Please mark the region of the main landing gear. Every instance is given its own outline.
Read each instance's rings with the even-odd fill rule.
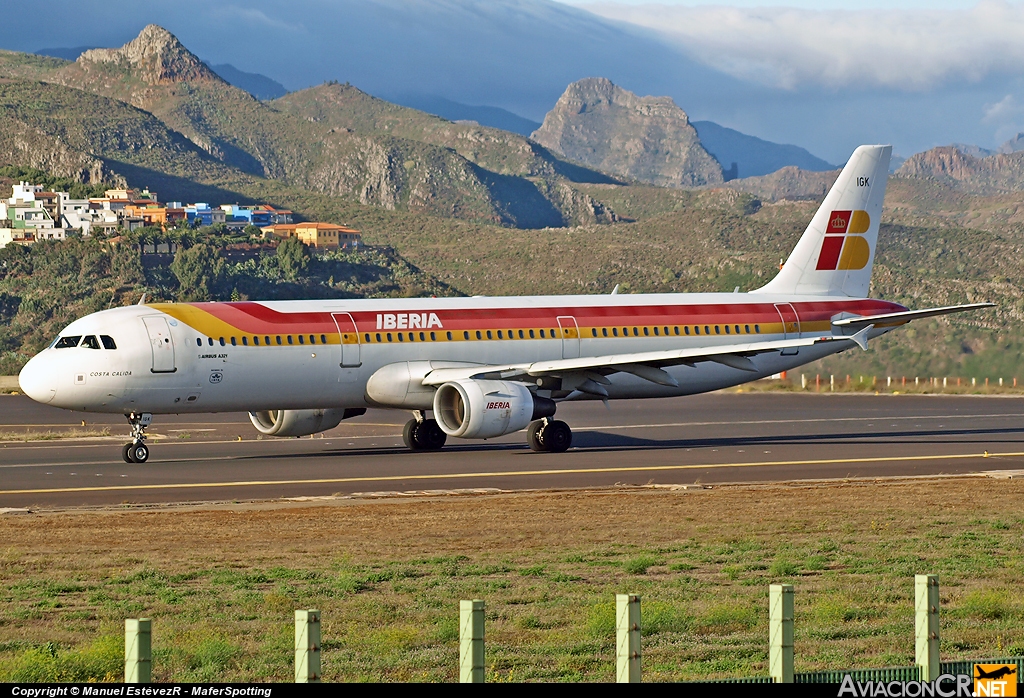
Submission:
[[[568,424],[562,421],[545,418],[531,422],[527,432],[527,440],[531,450],[538,452],[553,452],[557,453],[564,452],[572,445],[572,433]]]
[[[132,442],[124,445],[122,449],[122,456],[126,463],[145,463],[149,456],[149,450],[145,443],[145,429],[152,423],[152,413],[132,413],[126,416],[132,428],[131,434]]]
[[[407,447],[414,451],[437,451],[442,449],[446,442],[447,434],[442,430],[434,419],[426,419],[422,413],[416,413],[416,417],[408,422],[403,429],[403,439]]]

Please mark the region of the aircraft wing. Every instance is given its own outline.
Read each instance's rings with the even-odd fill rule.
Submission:
[[[977,303],[906,311],[869,316],[854,316],[832,321],[832,326],[858,328],[874,325],[878,327],[885,327],[901,325],[912,320],[984,308],[995,307],[994,302]]]
[[[742,370],[757,372],[757,368],[749,357],[757,354],[811,346],[825,342],[848,341],[864,346],[869,328],[865,328],[852,336],[838,336],[828,335],[795,339],[721,345],[713,347],[679,349],[554,360],[517,364],[436,369],[427,374],[422,381],[422,385],[440,385],[452,380],[468,379],[524,380],[537,377],[576,374],[580,381],[580,390],[597,394],[606,393],[600,384],[608,384],[604,376],[618,372],[626,372],[661,385],[678,387],[678,383],[662,367],[683,364],[692,365],[697,362],[711,361]]]

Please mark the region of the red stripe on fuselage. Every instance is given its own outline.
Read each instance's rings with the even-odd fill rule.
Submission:
[[[376,332],[378,315],[436,314],[445,330],[477,330],[548,326],[558,328],[557,317],[573,317],[579,326],[615,326],[733,324],[764,324],[781,322],[774,303],[738,303],[632,306],[522,307],[416,310],[280,312],[255,302],[193,304],[198,308],[237,328],[242,334],[337,333],[331,312],[351,312],[359,332]],[[801,322],[827,321],[841,311],[864,316],[907,310],[903,305],[879,300],[849,300],[838,299],[828,301],[792,302]]]

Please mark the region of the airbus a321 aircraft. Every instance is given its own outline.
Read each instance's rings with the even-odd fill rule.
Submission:
[[[747,293],[721,293],[182,303],[156,303],[105,310],[72,322],[49,347],[30,360],[19,376],[22,390],[36,401],[73,410],[126,414],[131,426],[131,442],[122,447],[124,460],[142,464],[149,456],[145,432],[155,414],[248,411],[254,427],[265,436],[294,437],[328,430],[371,407],[413,411],[403,435],[411,450],[442,449],[448,437],[487,439],[526,429],[529,446],[536,451],[565,452],[573,440],[569,425],[553,418],[560,401],[668,397],[700,393],[748,382],[857,346],[913,319],[991,306],[983,303],[911,311],[896,303],[867,298],[892,146],[858,147],[777,276],[765,286]]]

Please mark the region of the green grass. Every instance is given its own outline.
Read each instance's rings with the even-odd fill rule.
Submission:
[[[293,612],[297,607],[321,609],[325,678],[332,681],[452,681],[457,673],[458,599],[483,598],[486,602],[488,677],[505,681],[606,681],[613,676],[615,593],[641,595],[646,678],[657,681],[766,674],[768,585],[784,581],[796,586],[796,646],[798,671],[907,664],[913,661],[913,574],[927,572],[940,574],[944,659],[1000,655],[1024,646],[1024,601],[1015,584],[1024,563],[1018,543],[1024,520],[1010,508],[1024,486],[1012,481],[947,482],[820,490],[794,507],[798,489],[712,490],[698,494],[604,495],[599,507],[584,492],[556,500],[537,495],[268,511],[93,514],[0,521],[0,681],[107,680],[119,678],[124,617],[152,617],[155,679],[184,681],[287,681],[291,675]],[[490,531],[487,544],[465,544],[465,529],[476,530],[476,511]],[[645,512],[642,534],[620,535],[639,507]],[[916,506],[925,490],[930,506]]]

